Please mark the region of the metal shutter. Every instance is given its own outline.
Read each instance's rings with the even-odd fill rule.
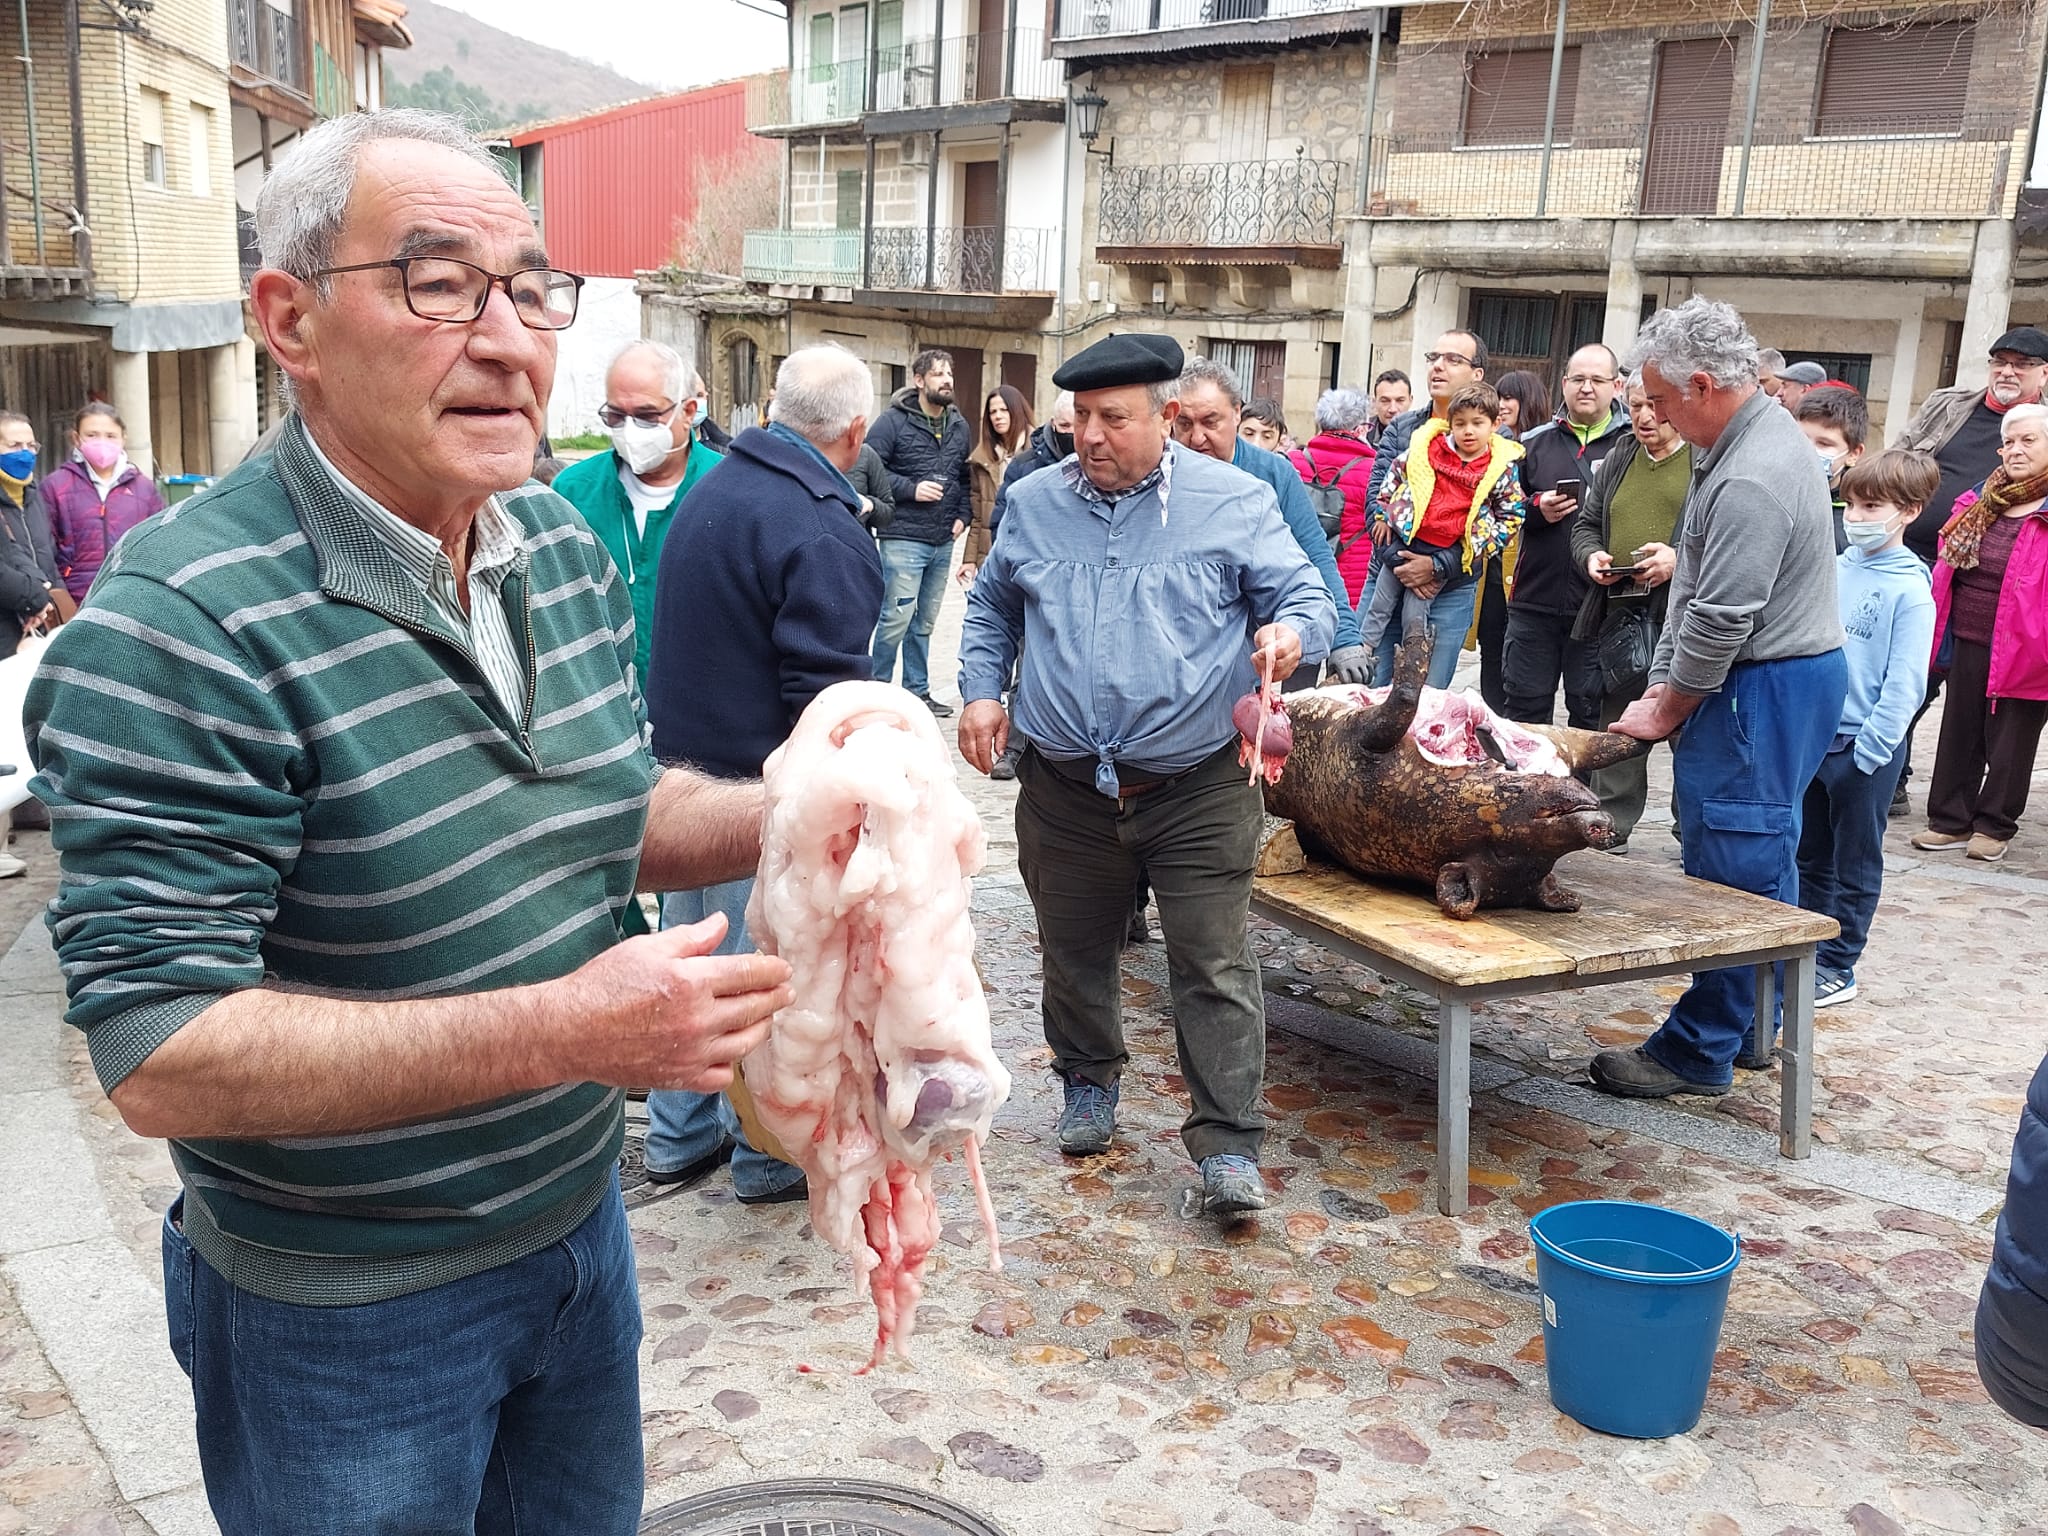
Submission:
[[[1963,20],[1885,26],[1871,29],[1831,28],[1826,39],[1814,131],[1819,136],[1860,136],[1911,133],[1953,133],[1961,130],[1975,23]]]
[[[1463,142],[1468,145],[1530,145],[1542,143],[1552,55],[1550,49],[1469,55],[1466,62],[1467,83],[1463,125]],[[1572,45],[1564,50],[1560,68],[1555,133],[1557,143],[1570,142],[1579,72],[1580,48]]]
[[[1658,50],[1650,135],[1644,162],[1641,210],[1646,216],[1714,212],[1717,202],[1733,84],[1734,43],[1724,37],[1666,42]]]

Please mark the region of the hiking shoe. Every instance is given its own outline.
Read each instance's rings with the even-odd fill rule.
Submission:
[[[700,1182],[729,1161],[736,1148],[732,1138],[726,1137],[716,1149],[674,1171],[645,1168],[646,1181],[651,1184],[686,1189]]]
[[[1858,991],[1857,984],[1852,971],[1817,969],[1814,997],[1814,1007],[1823,1008],[1855,1000]]]
[[[1004,751],[995,761],[991,769],[990,778],[1000,781],[1011,781],[1017,779],[1017,764],[1021,753],[1018,748],[1012,747]]]
[[[751,1206],[789,1203],[808,1199],[808,1185],[806,1177],[800,1176],[793,1181],[780,1187],[757,1193],[742,1193],[735,1191],[739,1204]]]
[[[1906,785],[1902,781],[1896,789],[1888,811],[1888,819],[1900,819],[1910,815],[1910,802]]]
[[[1234,1154],[1218,1154],[1202,1159],[1201,1164],[1204,1207],[1207,1212],[1229,1222],[1264,1208],[1267,1203],[1266,1191],[1257,1164],[1252,1158]]]
[[[1649,1057],[1641,1047],[1630,1049],[1608,1049],[1595,1056],[1589,1070],[1592,1086],[1616,1096],[1639,1098],[1661,1098],[1679,1094],[1722,1096],[1729,1092],[1731,1084],[1709,1085],[1686,1079]]]
[[[2006,856],[2008,841],[1993,838],[1983,834],[1974,834],[1969,838],[1966,854],[1969,859],[1989,863],[1999,862]]]
[[[952,707],[927,695],[917,695],[919,701],[924,704],[935,717],[943,718],[952,716],[955,712]]]
[[[1926,852],[1949,851],[1964,847],[1972,841],[1972,835],[1965,833],[1944,833],[1929,827],[1913,835],[1910,841],[1913,848]]]
[[[1109,1151],[1116,1127],[1115,1112],[1119,1096],[1119,1087],[1106,1088],[1079,1078],[1067,1079],[1065,1087],[1065,1104],[1058,1123],[1057,1134],[1061,1151],[1068,1156],[1094,1155]]]

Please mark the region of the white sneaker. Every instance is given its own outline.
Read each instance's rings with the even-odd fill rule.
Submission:
[[[26,861],[10,853],[0,850],[0,879],[12,878],[24,876],[29,866]]]

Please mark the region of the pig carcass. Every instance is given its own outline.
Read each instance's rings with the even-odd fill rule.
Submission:
[[[1428,644],[1412,636],[1399,650],[1392,686],[1375,690],[1343,684],[1287,695],[1291,747],[1265,793],[1269,812],[1292,820],[1304,845],[1363,875],[1418,883],[1432,890],[1443,913],[1463,919],[1486,907],[1527,906],[1566,912],[1579,910],[1579,898],[1558,882],[1552,868],[1559,858],[1580,848],[1610,848],[1616,840],[1613,823],[1591,791],[1571,776],[1643,754],[1649,745],[1619,734],[1516,724],[1493,714],[1475,695],[1426,687]]]
[[[940,1232],[931,1179],[935,1162],[959,1152],[971,1173],[994,1267],[1000,1264],[995,1221],[978,1154],[1011,1081],[992,1048],[989,1016],[973,957],[969,878],[985,860],[984,831],[957,783],[950,753],[924,703],[883,682],[845,682],[821,692],[764,767],[767,805],[759,877],[747,914],[758,947],[789,962],[796,999],[742,1064],[746,1085],[764,1125],[807,1173],[813,1230],[850,1260],[878,1309],[873,1366],[892,1348],[906,1354],[927,1257]]]

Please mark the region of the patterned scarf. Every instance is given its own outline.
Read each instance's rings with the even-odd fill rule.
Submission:
[[[2048,498],[2048,471],[2015,481],[2002,464],[1986,479],[1981,493],[1971,504],[1952,517],[1942,530],[1939,549],[1940,557],[1956,571],[1974,569],[1978,564],[1980,542],[1986,530],[2009,510]]]

